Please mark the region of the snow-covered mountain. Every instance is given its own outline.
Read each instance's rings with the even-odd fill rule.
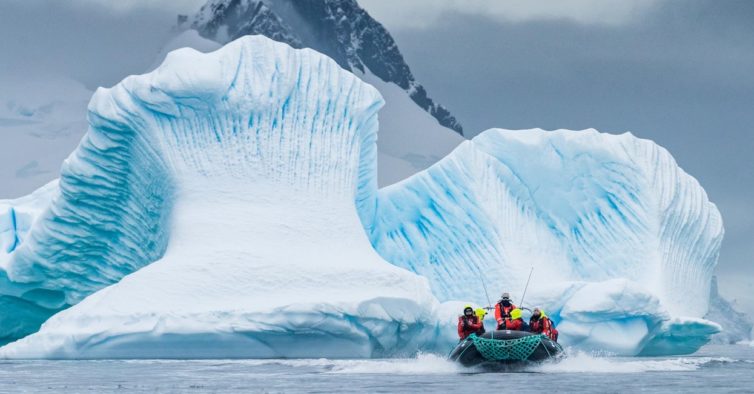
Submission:
[[[384,81],[395,84],[407,92],[415,103],[435,117],[441,125],[463,134],[462,126],[446,109],[429,98],[423,86],[416,81],[390,33],[357,4],[356,0],[209,0],[193,18],[191,24],[203,36],[222,43],[228,42],[244,35],[261,34],[274,40],[286,43],[295,48],[312,48],[331,57],[343,68],[350,71],[370,72]]]
[[[464,143],[436,165],[397,184],[377,189],[376,143],[381,96],[376,90],[313,49],[296,50],[261,36],[245,36],[208,55],[186,48],[172,52],[161,66],[149,74],[129,77],[113,88],[97,90],[89,107],[89,132],[64,165],[59,185],[53,183],[28,198],[0,202],[0,315],[10,323],[0,325],[0,337],[9,340],[34,333],[0,349],[0,357],[381,357],[423,350],[446,353],[454,341],[459,301],[486,303],[482,282],[494,292],[510,291],[518,298],[529,267],[536,268],[525,306],[541,305],[559,325],[563,344],[627,355],[689,353],[708,341],[721,327],[703,318],[723,231],[720,215],[697,181],[680,169],[666,149],[628,134],[616,136],[593,131],[489,130]]]
[[[434,163],[447,154],[462,141],[463,127],[448,110],[431,99],[422,85],[415,79],[390,33],[357,4],[356,0],[210,0],[185,24],[199,31],[202,36],[221,43],[226,43],[241,36],[259,34],[290,45],[295,48],[311,48],[331,57],[344,69],[354,72],[367,82],[378,88],[387,104],[380,114],[380,135],[378,143],[380,165],[379,184],[384,185],[401,180]]]

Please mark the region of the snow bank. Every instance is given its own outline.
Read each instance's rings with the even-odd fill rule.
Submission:
[[[111,89],[98,89],[89,106],[91,127],[79,149],[66,162],[60,184],[62,193],[9,262],[8,272],[15,281],[29,280],[59,292],[71,302],[155,260],[158,260],[48,320],[37,333],[3,348],[4,357],[366,357],[410,353],[434,336],[436,302],[423,278],[384,262],[372,248],[357,216],[357,202],[365,213],[375,190],[377,112],[382,103],[377,91],[338,67],[335,62],[311,50],[297,50],[261,37],[245,37],[207,55],[188,49],[172,52],[161,67],[151,74],[130,77]]]

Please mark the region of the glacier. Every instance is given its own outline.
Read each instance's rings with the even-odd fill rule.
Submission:
[[[520,298],[530,269],[535,268],[525,305],[543,307],[558,325],[565,345],[626,355],[692,353],[721,328],[705,319],[711,279],[723,233],[722,219],[700,185],[680,169],[666,149],[628,134],[612,135],[595,131],[489,130],[460,146],[429,169],[386,188],[377,190],[377,115],[383,101],[378,91],[316,51],[295,49],[260,36],[246,36],[208,54],[185,48],[170,52],[162,64],[149,74],[129,77],[111,89],[98,88],[89,105],[89,130],[63,166],[60,180],[25,198],[0,201],[0,296],[4,318],[0,338],[13,342],[0,349],[0,358],[55,358],[388,357],[424,351],[446,352],[455,341],[455,319],[464,302],[488,305],[487,292],[509,291]]]

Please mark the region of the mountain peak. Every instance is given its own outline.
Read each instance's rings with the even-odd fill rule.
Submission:
[[[343,68],[350,71],[360,70],[363,74],[367,70],[385,82],[392,83],[406,91],[414,102],[431,115],[443,126],[463,135],[463,127],[445,107],[434,102],[428,95],[425,88],[416,81],[390,33],[353,0],[209,0],[190,21],[191,26],[206,38],[222,43],[226,43],[242,36],[259,34],[290,45],[295,48],[308,47],[325,54],[334,59]]]

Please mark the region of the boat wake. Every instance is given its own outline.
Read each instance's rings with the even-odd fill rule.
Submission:
[[[523,373],[611,373],[676,372],[693,371],[703,368],[732,364],[740,362],[748,363],[753,361],[743,360],[737,360],[726,357],[682,357],[657,359],[653,358],[636,358],[595,355],[583,352],[575,352],[570,354],[559,361],[545,362],[536,364],[487,367],[480,366],[468,368],[449,361],[443,357],[430,354],[423,354],[411,359],[377,360],[342,360],[332,361],[331,373],[352,374],[427,374],[490,373],[506,372]]]
[[[234,365],[249,370],[281,373],[292,372],[308,374],[372,375],[429,375],[482,374],[506,372],[511,373],[560,374],[625,374],[651,372],[690,372],[706,368],[723,367],[741,363],[750,365],[754,360],[714,356],[693,356],[666,358],[619,357],[575,351],[569,348],[566,356],[558,360],[532,364],[504,365],[465,367],[440,355],[429,353],[421,353],[411,358],[383,359],[280,359],[252,360],[130,360],[125,363],[150,364],[192,364],[212,368],[222,368],[228,365]]]
[[[544,363],[526,368],[527,372],[548,373],[631,373],[654,372],[672,372],[693,371],[706,366],[712,366],[718,364],[731,364],[739,361],[725,357],[688,357],[666,358],[636,358],[600,356],[582,352],[571,352],[558,363]]]
[[[450,361],[444,357],[438,355],[421,353],[414,358],[398,359],[368,360],[337,360],[330,372],[334,373],[345,374],[406,374],[410,375],[417,374],[444,374],[473,373],[481,371],[476,368],[467,368]]]

